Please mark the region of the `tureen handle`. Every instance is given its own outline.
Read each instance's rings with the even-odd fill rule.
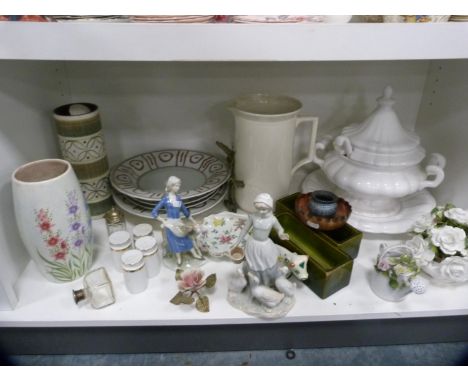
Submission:
[[[439,186],[444,179],[444,169],[446,162],[445,157],[437,153],[433,153],[430,157],[428,164],[425,169],[427,176],[426,180],[422,181],[419,186],[420,190],[427,188],[433,188]],[[434,179],[428,180],[429,176],[434,176]]]
[[[352,153],[353,149],[350,139],[347,136],[341,135],[337,137],[336,137],[334,141],[334,146],[336,150],[340,151],[342,155],[344,155],[348,156]]]
[[[304,117],[298,117],[296,123],[296,127],[305,122],[312,122],[312,129],[309,147],[308,153],[307,157],[301,160],[293,167],[291,171],[291,176],[301,167],[307,164],[311,163],[315,163],[319,164],[316,157],[316,139],[319,117],[312,117],[306,116]]]

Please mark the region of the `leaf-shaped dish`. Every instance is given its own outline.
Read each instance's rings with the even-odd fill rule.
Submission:
[[[248,217],[245,215],[227,212],[211,215],[204,218],[200,226],[200,231],[197,237],[197,244],[202,251],[214,257],[227,257],[236,262],[241,262],[244,257],[243,251],[237,249],[233,251],[235,245],[247,221]],[[241,243],[241,249],[245,243]]]

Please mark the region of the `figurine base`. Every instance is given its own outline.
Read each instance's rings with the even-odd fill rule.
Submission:
[[[275,319],[283,317],[291,310],[295,303],[295,296],[285,296],[281,302],[277,306],[270,308],[256,301],[252,296],[250,292],[250,288],[247,287],[243,292],[238,292],[231,290],[228,291],[227,299],[231,306],[249,315],[260,318],[267,319]]]
[[[181,253],[182,260],[182,264],[178,265],[176,260],[176,256],[167,252],[163,257],[163,264],[168,268],[174,271],[178,269],[183,269],[181,270],[199,268],[207,262],[207,258],[199,259],[195,258],[189,253]]]

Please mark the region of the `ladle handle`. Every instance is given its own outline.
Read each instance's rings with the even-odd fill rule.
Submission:
[[[312,122],[312,129],[309,148],[307,157],[301,160],[293,167],[291,171],[291,176],[301,167],[307,164],[312,163],[317,163],[316,156],[316,140],[318,125],[319,117],[306,116],[304,117],[298,117],[296,123],[296,127],[305,122]]]

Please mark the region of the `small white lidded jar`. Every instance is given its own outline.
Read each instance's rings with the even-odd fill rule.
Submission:
[[[143,253],[139,250],[135,249],[132,249],[127,251],[122,255],[121,259],[122,269],[124,273],[124,277],[125,283],[127,288],[130,293],[135,294],[142,292],[147,288],[148,282],[148,277],[146,269],[145,264]]]
[[[109,244],[112,251],[113,262],[115,267],[118,271],[121,271],[121,256],[132,247],[132,243],[130,234],[126,231],[118,231],[113,233],[109,237]]]
[[[151,236],[146,236],[140,238],[135,241],[135,248],[139,250],[143,253],[145,264],[147,271],[148,277],[151,278],[155,276],[160,272],[161,266],[161,257],[159,247],[157,242],[155,238]]]
[[[153,230],[153,226],[150,224],[146,223],[142,223],[134,226],[132,231],[133,235],[133,239],[135,243],[139,238],[141,238],[147,236],[154,236]]]

